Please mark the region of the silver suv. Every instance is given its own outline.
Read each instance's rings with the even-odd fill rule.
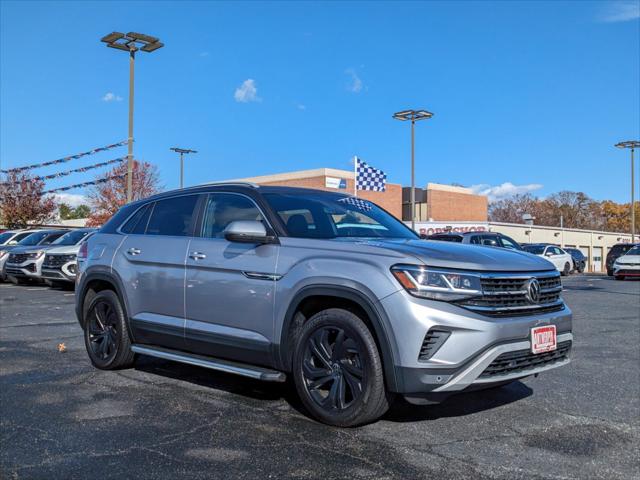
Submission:
[[[124,207],[81,247],[78,257],[76,310],[91,362],[101,370],[130,367],[139,353],[267,381],[284,382],[289,376],[308,412],[319,421],[338,426],[352,426],[374,421],[386,411],[394,394],[402,394],[412,403],[429,403],[466,390],[496,386],[569,363],[572,314],[560,297],[562,288],[559,273],[547,260],[529,254],[500,248],[426,241],[374,203],[348,195],[297,188],[238,184],[214,184],[160,194]]]

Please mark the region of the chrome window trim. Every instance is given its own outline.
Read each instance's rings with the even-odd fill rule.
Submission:
[[[150,204],[151,204],[151,211],[147,220],[147,224],[145,227],[145,232],[152,215],[155,208],[155,204],[159,201],[163,201],[185,196],[194,196],[207,195],[208,192],[201,192],[197,193],[191,192],[187,192],[177,195],[173,195],[160,198],[143,203],[136,209],[123,221],[121,223],[115,231],[121,235],[134,236],[147,236],[147,234],[126,233],[121,231],[121,228],[141,209]],[[170,235],[151,235],[149,236],[161,237],[184,238],[194,238],[193,235],[182,236]]]

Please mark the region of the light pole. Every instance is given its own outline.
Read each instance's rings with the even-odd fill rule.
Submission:
[[[150,53],[164,46],[158,38],[139,33],[131,32],[125,34],[118,32],[112,32],[101,39],[108,47],[123,50],[129,52],[129,114],[128,137],[128,147],[127,194],[127,203],[132,202],[133,150],[133,123],[134,101],[134,73],[135,53],[139,50]]]
[[[416,121],[432,118],[433,113],[423,110],[405,110],[393,114],[393,118],[402,121],[411,121],[411,224],[412,230],[415,230],[415,161],[414,154],[415,136],[414,129]]]
[[[636,148],[640,148],[640,141],[624,141],[616,144],[615,147],[619,148],[623,148],[630,149],[631,153],[631,220],[631,227],[632,243],[635,243],[635,210],[634,187],[635,183],[634,162],[634,151]]]
[[[193,153],[197,153],[197,151],[189,149],[185,149],[176,147],[171,147],[170,150],[180,154],[180,187],[182,190],[183,186],[183,176],[184,170],[183,155],[186,154]]]

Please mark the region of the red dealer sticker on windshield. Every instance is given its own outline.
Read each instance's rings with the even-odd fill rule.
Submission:
[[[556,331],[556,326],[553,325],[537,327],[531,329],[531,343],[532,353],[537,354],[556,350],[557,346]]]

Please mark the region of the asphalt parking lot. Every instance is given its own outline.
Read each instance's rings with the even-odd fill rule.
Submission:
[[[151,358],[140,357],[134,369],[115,372],[98,371],[90,366],[73,310],[73,292],[0,283],[0,478],[283,478],[366,478],[513,479],[520,478],[631,479],[640,476],[640,282],[617,282],[605,277],[571,276],[565,282],[565,299],[574,312],[574,351],[571,365],[499,389],[457,396],[439,406],[417,407],[398,401],[381,421],[364,427],[346,430],[327,427],[305,417],[289,386],[261,383]],[[66,354],[56,350],[59,343],[67,345]]]

